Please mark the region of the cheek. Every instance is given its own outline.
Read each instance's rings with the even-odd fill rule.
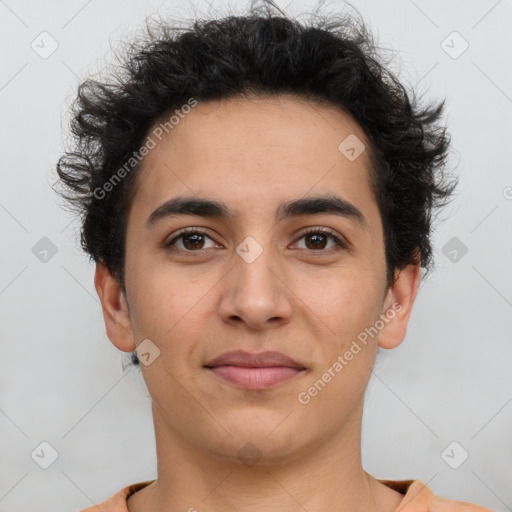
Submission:
[[[187,404],[188,396],[185,390],[190,388],[188,375],[190,365],[195,363],[197,345],[194,340],[205,340],[201,333],[200,316],[205,293],[204,289],[199,289],[193,282],[185,281],[174,276],[165,275],[154,266],[151,275],[142,272],[132,280],[133,309],[132,314],[132,326],[137,343],[148,338],[159,348],[159,355],[150,365],[141,367],[146,384],[152,398],[159,403],[176,404],[176,408],[184,410],[192,404]]]
[[[139,264],[132,266],[130,285],[133,306],[132,311],[132,327],[142,336],[159,340],[163,343],[174,336],[174,332],[180,329],[182,324],[187,324],[189,318],[200,311],[202,302],[207,298],[207,291],[215,285],[215,276],[207,275],[198,271],[192,274],[189,270],[182,270],[165,262],[161,262],[147,258],[146,263],[142,258]]]
[[[378,318],[381,306],[380,298],[382,294],[380,282],[376,282],[370,272],[363,272],[356,269],[348,269],[343,271],[337,270],[325,275],[321,280],[304,280],[298,295],[306,298],[305,302],[307,306],[323,324],[327,327],[326,331],[334,341],[337,348],[342,349],[349,341],[353,337],[370,325]]]
[[[317,348],[320,352],[319,362],[308,381],[308,387],[302,389],[304,401],[310,401],[307,406],[312,414],[316,409],[319,415],[325,415],[325,409],[331,410],[325,421],[333,428],[346,419],[347,411],[353,410],[361,401],[371,375],[377,350],[377,337],[371,337],[366,333],[379,317],[379,299],[372,280],[359,275],[349,279],[331,279],[322,294],[317,294],[309,305],[329,328],[328,335],[317,344]],[[339,403],[339,407],[332,406]]]

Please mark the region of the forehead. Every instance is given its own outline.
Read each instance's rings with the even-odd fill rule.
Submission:
[[[335,107],[305,100],[291,95],[283,95],[276,97],[262,98],[257,96],[199,103],[185,114],[174,118],[180,120],[158,140],[154,135],[157,123],[149,133],[157,144],[145,157],[137,181],[136,203],[139,214],[145,205],[153,208],[174,196],[195,194],[230,202],[237,213],[261,211],[267,206],[280,204],[283,200],[310,195],[327,195],[336,191],[352,203],[374,203],[369,183],[369,144],[364,132],[351,116]],[[361,154],[346,153],[351,148]]]

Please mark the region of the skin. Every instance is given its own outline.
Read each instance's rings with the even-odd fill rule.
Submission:
[[[128,498],[130,512],[159,510],[258,511],[394,511],[404,497],[366,473],[361,464],[361,427],[364,395],[379,346],[389,350],[402,343],[419,283],[420,265],[410,265],[397,274],[394,284],[388,289],[381,217],[369,183],[369,142],[360,126],[349,115],[332,107],[284,95],[272,98],[250,97],[197,104],[146,157],[138,178],[137,188],[128,218],[125,269],[127,297],[105,265],[98,262],[94,282],[102,305],[108,338],[120,351],[131,351],[146,338],[160,349],[160,355],[148,366],[140,365],[152,400],[158,464],[158,480]],[[239,349],[255,352],[277,350],[300,362],[308,371],[262,392],[242,389],[226,383],[204,368],[206,362],[225,352]],[[366,226],[346,217],[323,213],[275,221],[273,215],[280,202],[321,194],[338,194],[362,211]],[[148,229],[145,223],[152,212],[164,202],[179,195],[195,195],[225,202],[235,214],[226,220],[187,215],[165,218]],[[351,345],[359,333],[373,324],[396,303],[402,306],[384,327],[307,405],[296,398],[315,383]],[[332,238],[320,239],[320,249],[302,232],[309,227],[329,228],[351,243],[337,252]],[[337,148],[349,134],[355,134],[368,149],[351,162]],[[251,235],[264,250],[251,264],[238,255],[236,247]],[[194,227],[206,234],[196,250],[190,237],[178,239],[172,249],[163,247],[181,228]],[[261,458],[252,465],[243,462],[236,453],[249,442]]]

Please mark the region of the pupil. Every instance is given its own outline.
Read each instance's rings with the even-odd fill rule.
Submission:
[[[187,246],[190,244],[186,243],[192,238],[196,238],[195,242],[192,242],[192,248],[197,247],[198,243],[200,244],[201,240],[197,240],[199,239],[203,236],[199,234],[191,234],[186,236],[185,235],[185,240],[188,241],[184,244],[188,247],[186,248],[191,248]]]
[[[325,237],[322,235],[318,235],[319,234],[315,235],[310,235],[310,239],[317,239],[318,242],[318,238],[324,238],[324,243],[325,241]],[[319,247],[318,243],[315,242],[313,243],[314,247],[318,248]],[[322,246],[321,248],[323,248],[323,243]]]

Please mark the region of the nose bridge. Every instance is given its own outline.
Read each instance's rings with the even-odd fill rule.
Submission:
[[[268,320],[278,318],[285,318],[289,316],[291,309],[285,285],[278,269],[279,263],[272,251],[270,237],[261,235],[262,243],[252,236],[247,236],[237,247],[232,260],[233,267],[226,277],[226,287],[222,296],[221,313],[226,320],[237,317],[245,322],[253,328],[262,328]]]
[[[270,296],[274,296],[280,287],[279,281],[273,268],[276,263],[276,259],[272,253],[272,245],[268,236],[260,243],[252,236],[247,236],[236,248],[236,256],[234,256],[234,270],[236,277],[237,289],[248,294],[254,301],[258,299],[257,293],[263,298],[268,301]],[[262,240],[263,236],[258,238]]]

